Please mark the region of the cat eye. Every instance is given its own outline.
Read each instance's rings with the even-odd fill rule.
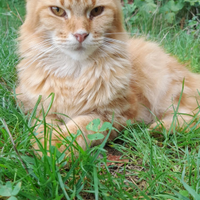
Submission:
[[[66,16],[66,13],[64,9],[57,7],[54,6],[50,7],[53,14],[55,14],[57,16],[62,17]]]
[[[101,15],[104,10],[104,7],[102,6],[98,6],[100,7],[96,7],[91,11],[90,16],[91,20],[92,19],[97,16]]]

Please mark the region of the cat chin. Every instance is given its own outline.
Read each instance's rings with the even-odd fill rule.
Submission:
[[[76,61],[80,61],[87,60],[89,56],[90,55],[85,54],[87,53],[83,53],[79,51],[77,52],[72,52],[74,53],[70,52],[69,52],[68,56],[70,56],[70,58]]]
[[[94,51],[88,51],[85,49],[79,49],[81,50],[77,50],[71,51],[73,50],[67,51],[64,52],[72,59],[76,61],[82,61],[86,60],[90,57],[93,52]]]
[[[81,73],[83,69],[91,65],[91,60],[87,59],[87,57],[83,58],[85,57],[80,57],[80,55],[74,54],[74,58],[73,58],[65,52],[64,54],[63,52],[59,54],[57,53],[54,54],[54,55],[43,60],[43,66],[45,71],[49,74],[53,74],[57,77],[61,78],[66,77],[72,77],[77,78]],[[82,58],[82,60],[80,59]]]

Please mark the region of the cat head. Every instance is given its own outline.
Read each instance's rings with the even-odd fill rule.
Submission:
[[[121,5],[120,0],[27,0],[27,13],[25,21],[21,29],[21,39],[25,37],[30,43],[36,40],[41,43],[41,49],[46,45],[46,51],[51,48],[54,48],[55,52],[57,51],[75,60],[84,60],[92,56],[99,51],[104,51],[103,47],[107,43],[112,42],[112,39],[118,39],[119,35],[118,32],[124,32],[122,21]]]

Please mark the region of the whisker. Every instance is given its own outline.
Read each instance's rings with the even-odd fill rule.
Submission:
[[[37,45],[31,46],[30,47],[25,50],[27,51],[24,51],[24,53],[29,52],[33,50],[37,50],[41,51],[41,47],[44,47],[45,48],[49,46],[49,44],[46,40],[44,41],[43,41],[39,43],[35,44]]]
[[[127,35],[132,35],[132,33],[126,32],[114,32],[112,33],[104,33],[104,35],[117,35],[115,34],[124,35],[122,34]]]
[[[46,58],[44,56],[53,50],[55,50],[55,47],[52,46],[47,49],[45,50],[47,51],[41,52],[40,52],[30,59],[29,58],[28,62],[25,63],[29,65],[25,66],[28,68],[29,67],[37,60],[41,61],[40,62]],[[52,55],[55,55],[53,53],[55,52],[52,52]]]
[[[118,54],[126,58],[128,58],[128,55],[120,49],[117,49],[110,46],[105,45],[101,47],[105,47],[104,48],[105,53],[107,51],[109,51],[113,54]]]
[[[127,43],[120,40],[115,39],[111,38],[109,38],[105,37],[104,40],[110,42],[114,42],[119,43],[125,45],[127,45]]]

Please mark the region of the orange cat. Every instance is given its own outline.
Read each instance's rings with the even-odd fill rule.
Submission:
[[[200,87],[200,76],[192,73],[167,54],[156,44],[151,42],[147,42],[143,39],[129,39],[123,27],[120,0],[27,0],[27,15],[25,21],[20,30],[19,47],[19,52],[22,59],[17,67],[19,80],[19,84],[17,88],[18,99],[22,102],[26,111],[31,111],[34,107],[39,95],[42,95],[42,100],[45,112],[47,110],[50,101],[48,97],[51,93],[55,94],[54,102],[46,119],[48,123],[54,124],[58,131],[54,130],[52,138],[52,145],[56,145],[61,137],[58,132],[62,131],[63,138],[69,135],[68,131],[76,134],[79,126],[85,136],[88,143],[89,141],[87,135],[93,133],[85,129],[86,125],[94,119],[99,118],[102,122],[111,121],[113,112],[114,112],[115,120],[114,126],[120,131],[121,125],[125,125],[126,120],[129,119],[150,123],[154,122],[152,128],[156,126],[155,118],[162,120],[165,127],[169,129],[173,118],[174,109],[176,109],[182,90],[182,83],[185,78],[184,90],[179,107],[179,113],[187,113],[192,115],[198,112],[197,111],[199,97],[197,89]],[[179,124],[183,125],[185,120],[189,121],[191,117],[184,115],[179,115]],[[77,137],[77,141],[84,150],[86,145],[82,135]],[[117,136],[117,133],[113,131],[110,136],[110,140]],[[102,140],[92,141],[92,145],[98,145]],[[62,113],[69,116],[71,120],[63,115],[55,113]],[[38,117],[41,117],[40,112],[41,106],[38,109]],[[38,132],[43,131],[44,127],[40,126]],[[63,151],[65,148],[62,144],[59,151]],[[63,120],[65,124],[59,122],[59,118]],[[44,134],[40,133],[38,137],[42,138]]]

